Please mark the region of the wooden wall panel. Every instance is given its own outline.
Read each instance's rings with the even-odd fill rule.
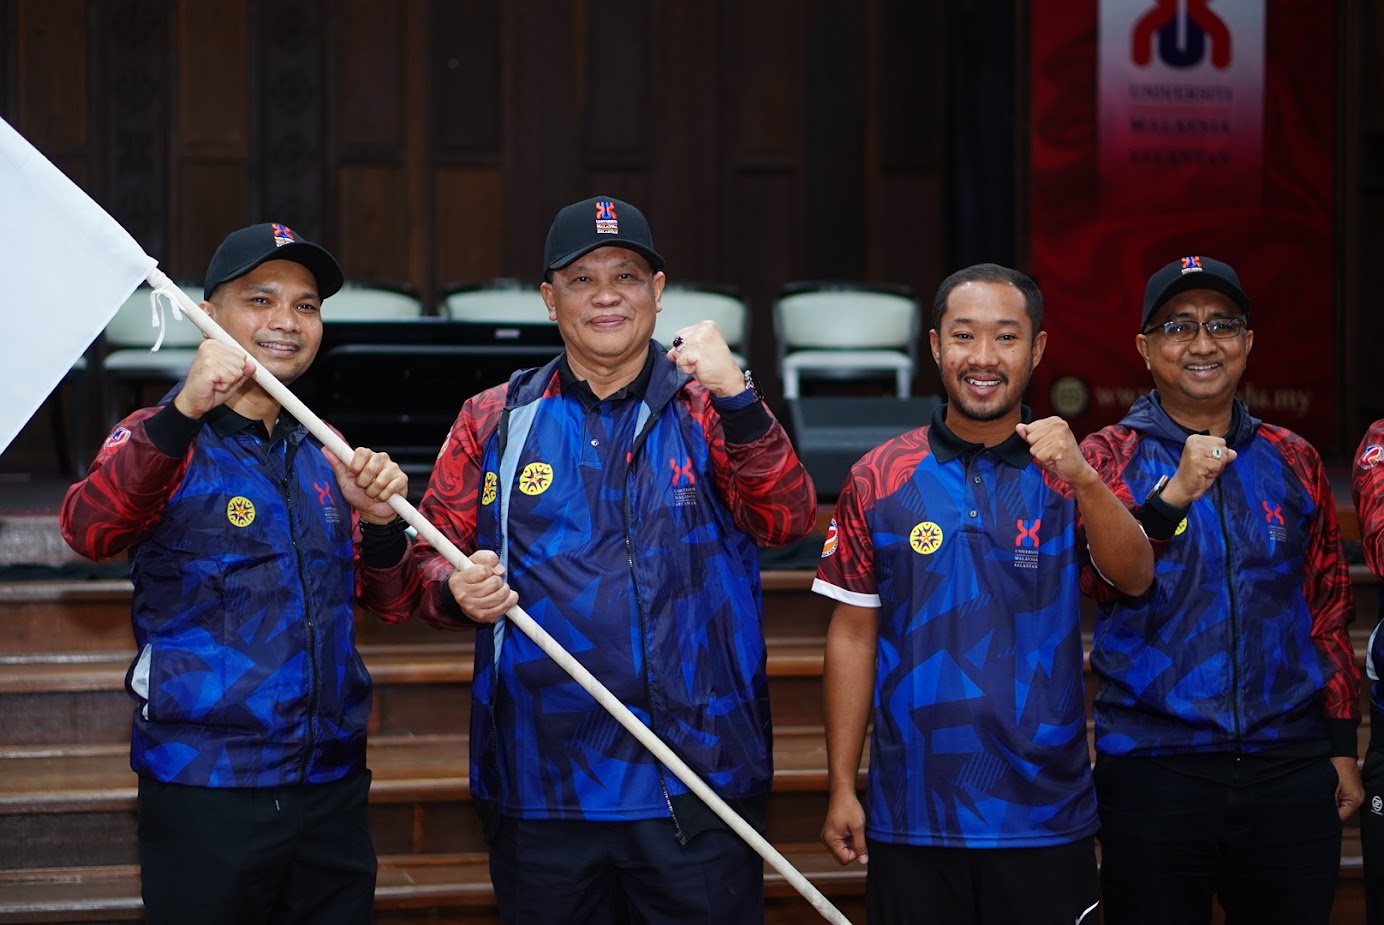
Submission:
[[[177,0],[177,81],[180,153],[186,156],[212,158],[244,158],[249,154],[250,97],[246,0]]]
[[[403,153],[405,98],[405,29],[408,7],[403,3],[381,3],[376,0],[339,0],[330,5],[334,25],[333,124],[342,162],[381,161],[400,162]]]
[[[496,168],[477,168],[447,167],[436,171],[436,226],[434,262],[439,286],[455,282],[481,282],[506,274],[503,263],[503,228],[505,216],[500,173]],[[515,275],[524,280],[537,282],[540,278],[542,240],[533,245],[529,272]]]
[[[941,66],[944,59],[940,39],[943,33],[943,4],[917,3],[913,0],[878,0],[880,8],[878,40],[879,60],[880,164],[886,170],[934,171],[940,166],[940,138],[943,127]]]
[[[124,0],[120,3],[92,4],[92,62],[96,86],[109,92],[96,92],[93,99],[99,143],[93,160],[100,178],[96,198],[148,253],[168,266],[168,169],[170,88],[168,47],[171,30],[171,8],[165,0]]]
[[[17,129],[36,147],[49,156],[85,154],[88,134],[87,6],[85,2],[54,2],[50,0],[19,0],[16,11],[17,53]]]
[[[506,126],[503,168],[505,203],[503,226],[505,274],[527,279],[532,272],[534,253],[542,254],[542,243],[556,211],[564,205],[594,195],[583,161],[582,142],[587,116],[584,112],[578,54],[582,22],[576,4],[554,4],[548,0],[509,0],[503,4],[506,104],[504,116]]]
[[[432,0],[432,78],[434,86],[434,138],[439,159],[453,161],[480,157],[498,160],[503,144],[502,102],[503,98],[502,25],[501,0]]]
[[[732,282],[739,286],[750,307],[753,336],[748,359],[752,367],[768,372],[776,369],[775,347],[772,332],[772,303],[782,282],[805,276],[806,270],[802,258],[802,213],[798,182],[793,176],[783,173],[754,172],[737,175],[731,188],[731,206],[725,217],[728,250],[733,255]]]
[[[590,5],[585,67],[588,99],[586,126],[588,160],[593,167],[644,166],[648,161],[649,129],[649,4],[642,0],[602,0]]]
[[[722,29],[722,6],[715,3],[653,3],[650,15],[651,92],[653,101],[650,179],[646,199],[637,202],[650,218],[660,253],[667,259],[669,279],[687,281],[724,281],[730,277],[723,263],[728,255],[726,225],[720,213],[724,187],[721,154],[723,136],[720,116],[722,60],[719,39]]]
[[[258,220],[283,222],[308,238],[334,248],[336,235],[326,228],[324,204],[327,149],[325,133],[326,68],[326,14],[321,0],[256,0],[253,9],[253,44],[255,48],[258,124],[256,149],[262,188],[254,212]]]
[[[864,278],[870,234],[866,222],[865,150],[866,132],[866,43],[867,11],[864,5],[838,3],[833,0],[814,0],[810,17],[806,95],[808,101],[806,121],[806,259],[809,274],[815,278],[857,280]]]
[[[178,261],[172,272],[179,276],[199,280],[203,279],[211,255],[228,233],[253,222],[248,209],[250,200],[247,174],[241,163],[209,163],[187,162],[181,166],[178,188],[173,193],[176,226],[179,230]]]
[[[338,171],[339,196],[338,245],[336,254],[348,278],[381,281],[409,281],[409,254],[415,228],[407,207],[408,176],[403,168],[378,165],[345,166]]]
[[[805,53],[806,22],[800,4],[794,0],[723,0],[724,19],[721,40],[725,46],[723,104],[728,129],[727,152],[735,168],[774,169],[795,169],[801,166],[806,135],[804,122],[808,101],[803,89],[806,76]]]
[[[891,175],[882,179],[880,185],[880,201],[868,272],[868,278],[901,282],[913,287],[923,308],[923,327],[927,327],[932,299],[940,282],[951,270],[943,266],[943,213],[944,181],[939,175]],[[924,334],[919,344],[918,374],[915,378],[917,394],[932,394],[941,392],[940,380]]]

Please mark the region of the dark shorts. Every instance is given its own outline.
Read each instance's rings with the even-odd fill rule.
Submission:
[[[365,810],[371,777],[368,770],[333,783],[283,788],[208,788],[173,785],[142,777],[139,782],[138,823],[144,900],[148,925],[239,925],[246,922],[279,925],[364,925],[372,920],[376,859]]]
[[[576,820],[525,820],[503,817],[490,847],[490,872],[503,922],[527,925],[564,925],[575,921],[595,925],[719,925],[763,922],[763,861],[739,836],[725,829],[706,830],[682,846],[677,841],[669,818],[631,822],[596,822]]]
[[[1074,925],[1096,925],[1099,888],[1093,837],[1054,847],[982,849],[924,847],[869,841],[869,862],[867,868],[867,906],[870,925]]]

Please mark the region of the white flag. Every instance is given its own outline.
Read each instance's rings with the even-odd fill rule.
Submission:
[[[0,371],[0,452],[4,450],[155,264],[123,228],[4,121],[0,119],[0,313],[7,347]]]

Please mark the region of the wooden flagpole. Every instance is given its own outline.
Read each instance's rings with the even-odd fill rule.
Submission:
[[[678,778],[779,873],[832,925],[852,925],[846,917],[812,884],[789,861],[738,814],[681,759],[596,678],[517,604],[505,617],[530,638]],[[263,366],[257,363],[254,380],[274,399],[340,459],[350,461],[355,451]],[[155,267],[146,278],[156,291],[176,301],[178,307],[206,336],[244,354],[245,350],[163,273]],[[456,568],[471,564],[469,559],[400,495],[393,495],[387,503]]]

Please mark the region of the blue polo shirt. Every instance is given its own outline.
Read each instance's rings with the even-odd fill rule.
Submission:
[[[843,603],[878,609],[879,630],[866,803],[867,833],[873,840],[926,846],[981,848],[1053,846],[1088,837],[1098,829],[1086,733],[1079,601],[1081,569],[1088,563],[1085,538],[1071,490],[1032,462],[1026,442],[1016,435],[994,447],[964,443],[945,427],[945,406],[936,412],[931,424],[884,443],[856,463],[839,498],[813,590]]]

